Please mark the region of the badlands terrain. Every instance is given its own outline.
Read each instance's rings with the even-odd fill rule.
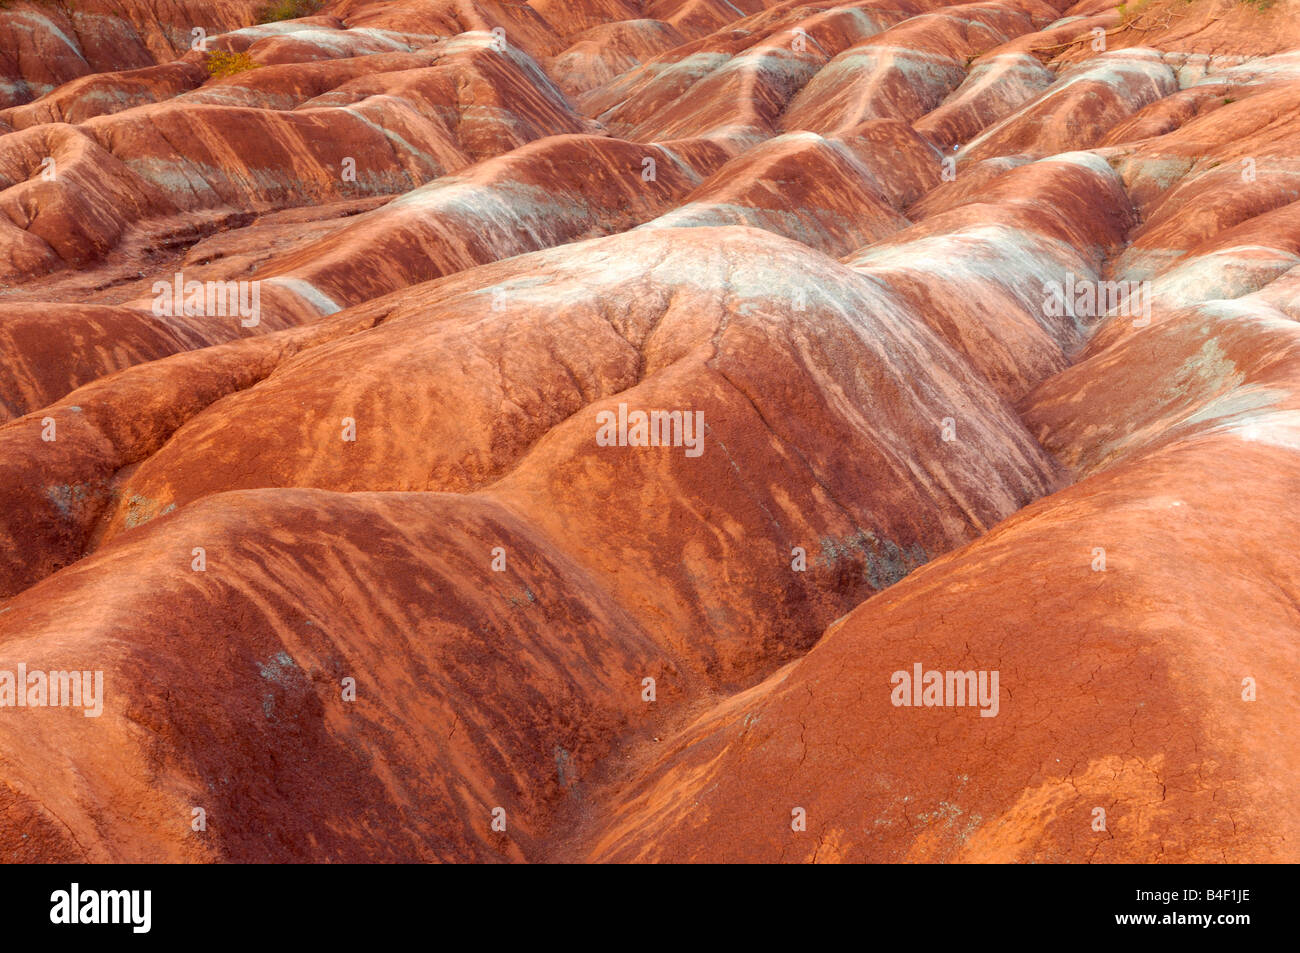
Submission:
[[[861,862],[1244,862],[1300,860],[1300,236],[1300,0],[784,0],[0,0],[0,860],[33,861]]]

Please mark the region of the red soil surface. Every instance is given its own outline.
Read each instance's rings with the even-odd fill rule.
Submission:
[[[262,861],[1231,862],[1300,860],[1293,793],[1300,782],[1300,516],[1300,2],[1045,0],[581,0],[341,0],[267,24],[261,2],[11,0],[0,7],[0,859],[8,861]],[[25,671],[103,673],[102,709],[7,699],[5,675]],[[898,693],[915,669],[998,677],[992,697]],[[178,279],[233,293],[231,308],[160,306]],[[636,446],[638,411],[666,411],[663,446]]]

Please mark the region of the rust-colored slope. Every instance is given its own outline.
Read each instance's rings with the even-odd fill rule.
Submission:
[[[614,861],[1227,862],[1295,860],[1297,529],[1291,510],[1300,440],[1300,166],[1296,166],[1300,1],[1114,0],[582,0],[336,0],[275,23],[257,6],[88,0],[86,8],[0,0],[0,851],[19,861]],[[102,711],[7,704],[5,672],[103,672]],[[998,673],[998,692],[981,705],[896,705],[892,676],[923,669]],[[256,315],[213,305],[229,288],[257,290]],[[193,304],[161,306],[158,289],[196,282]],[[203,48],[190,48],[190,20],[208,18]]]
[[[543,857],[547,813],[613,746],[638,708],[641,677],[662,678],[667,699],[695,684],[734,687],[805,647],[820,626],[927,557],[975,534],[1054,484],[1054,467],[1024,435],[1007,406],[897,305],[850,271],[787,240],[750,230],[660,229],[544,252],[524,263],[493,265],[389,301],[379,327],[303,351],[254,385],[200,411],[109,496],[123,501],[102,551],[9,602],[0,620],[0,644],[26,651],[3,635],[52,627],[142,551],[141,580],[175,562],[166,591],[116,585],[114,600],[133,626],[118,640],[111,610],[67,651],[94,649],[107,676],[140,702],[148,716],[123,699],[93,727],[58,728],[72,766],[36,777],[28,760],[10,762],[27,810],[61,817],[85,857],[484,857]],[[391,631],[398,610],[420,613],[416,655],[381,666],[354,660],[376,696],[397,703],[360,737],[331,697],[343,658],[388,650],[358,633]],[[592,441],[599,411],[622,404],[703,413],[698,456],[686,445],[648,454]],[[370,849],[340,827],[327,839],[266,844],[252,833],[295,809],[302,798],[318,804],[292,831],[307,831],[336,813],[373,830],[409,825],[406,810],[436,818],[443,834],[385,835]],[[149,791],[126,788],[152,834],[125,838],[109,806],[64,805],[57,791],[122,768],[126,778],[168,777]],[[213,804],[243,820],[198,848],[184,830],[160,825],[218,772],[225,780]],[[532,613],[538,624],[537,674],[503,672],[493,651],[480,664],[483,631],[511,632],[515,612]],[[244,698],[215,713],[205,692],[175,683],[217,628],[255,607],[259,620],[211,658],[212,691]],[[353,625],[331,626],[329,576],[350,523],[359,555],[348,575],[372,593]],[[551,685],[562,670],[574,693],[521,694],[518,711],[480,692],[477,715],[462,696],[440,702],[444,682]],[[435,494],[218,493],[208,505],[191,502],[240,478],[246,484],[485,491],[470,497]],[[313,391],[332,395],[317,407],[317,452],[300,457],[301,440],[278,418]],[[378,763],[426,765],[406,782],[371,769],[341,799],[325,797],[326,784],[359,768],[358,742]],[[770,297],[782,264],[802,254],[801,282],[819,295],[794,314]],[[552,349],[540,363],[522,360],[544,336],[555,300],[567,300],[572,353]],[[210,581],[231,601],[200,625],[179,621],[178,608]],[[415,549],[452,562],[432,572],[476,594],[464,610],[409,562]],[[526,567],[552,552],[554,581],[493,575],[493,549]],[[494,839],[483,830],[494,799],[519,815],[520,839]],[[423,421],[409,415],[431,386],[445,393],[427,406],[457,406],[457,417]],[[246,755],[224,741],[220,763],[191,747],[194,735],[246,739]],[[268,759],[302,749],[318,753],[267,784]],[[959,405],[967,430],[956,445],[939,439],[939,417]],[[513,437],[505,442],[489,411],[507,401],[517,407]],[[458,556],[420,528],[465,526]],[[694,542],[666,565],[655,557],[675,534]],[[379,602],[398,564],[414,588]],[[470,641],[434,652],[426,626]],[[333,542],[302,545],[306,519],[315,519]],[[426,783],[424,772],[475,779],[466,788]],[[296,581],[271,604],[264,588],[287,571]],[[72,396],[92,418],[105,413],[88,388]],[[722,313],[703,307],[724,284],[733,295]],[[439,671],[432,684],[409,682],[412,664]],[[511,634],[511,650],[530,673],[534,656]],[[153,726],[149,746],[132,739],[141,716]],[[792,547],[807,550],[808,572],[792,572]],[[343,415],[358,422],[356,442],[340,440]],[[555,656],[559,628],[580,656]],[[316,647],[279,641],[290,625]],[[494,313],[488,287],[503,288],[507,307]],[[572,613],[598,616],[587,630],[564,621]],[[5,428],[15,440],[36,424],[27,418]],[[247,682],[242,665],[261,665],[263,682]],[[193,546],[204,549],[204,575],[192,570]],[[407,426],[429,434],[418,446],[404,441]],[[135,530],[156,508],[177,513]],[[260,354],[276,335],[238,345]],[[403,527],[396,536],[375,530],[381,518]],[[419,728],[402,712],[414,703],[423,713]],[[327,367],[347,368],[346,380],[327,381]],[[589,607],[574,607],[578,588],[591,591]],[[242,813],[253,799],[265,803],[253,819]],[[226,469],[211,452],[235,450]],[[762,603],[770,610],[758,620],[746,608]],[[646,264],[610,271],[608,261]],[[75,500],[83,517],[96,500]],[[467,667],[447,667],[463,650]],[[186,474],[186,458],[206,463]]]
[[[1296,821],[1288,805],[1299,773],[1292,733],[1300,705],[1290,673],[1297,663],[1296,556],[1288,541],[1299,530],[1287,501],[1295,493],[1294,451],[1223,436],[1158,451],[1041,501],[982,539],[920,570],[834,625],[808,656],[704,714],[614,798],[613,810],[582,834],[582,856],[595,860],[712,861],[1206,862],[1295,859]],[[980,717],[980,707],[894,706],[895,671],[999,671],[997,717]],[[1258,701],[1243,700],[1247,677],[1259,686]],[[791,829],[796,807],[804,811],[806,830]],[[1105,549],[1105,572],[1095,571],[1098,549]],[[1258,511],[1273,514],[1266,527],[1253,518]],[[1103,809],[1105,829],[1093,827]]]

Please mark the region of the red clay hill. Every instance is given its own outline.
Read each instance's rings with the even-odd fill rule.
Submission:
[[[0,3],[0,853],[4,861],[294,861],[1227,862],[1300,860],[1293,794],[1300,781],[1300,264],[1300,0],[984,0],[700,0],[223,2],[10,0]]]

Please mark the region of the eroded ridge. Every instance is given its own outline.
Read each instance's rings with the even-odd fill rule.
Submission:
[[[1300,558],[1292,505],[1300,479],[1300,2],[1047,0],[802,2],[706,0],[127,3],[10,1],[0,13],[0,857],[16,861],[539,861],[1232,862],[1300,860],[1291,794],[1300,779]]]

